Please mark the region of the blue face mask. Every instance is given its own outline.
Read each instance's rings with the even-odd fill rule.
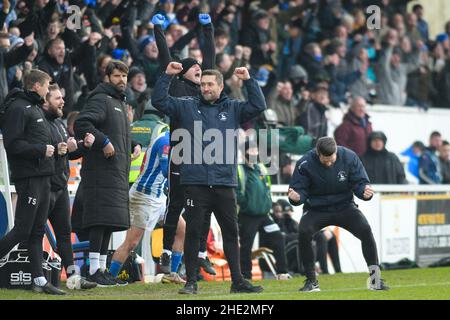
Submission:
[[[314,58],[315,61],[320,62],[323,60],[323,56],[321,55],[315,55]]]
[[[371,60],[375,58],[376,56],[376,52],[375,48],[371,47],[367,49],[368,57]]]

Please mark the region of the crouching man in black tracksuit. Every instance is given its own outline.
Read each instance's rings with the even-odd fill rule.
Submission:
[[[41,106],[48,91],[50,76],[39,70],[31,70],[29,74],[25,76],[24,83],[25,91],[14,90],[5,98],[4,107],[4,114],[1,118],[0,126],[3,134],[5,147],[11,171],[11,179],[15,184],[17,200],[14,225],[13,229],[0,240],[0,258],[4,257],[18,243],[27,242],[33,280],[32,291],[61,295],[66,293],[51,285],[44,276],[42,268],[43,254],[43,248],[42,243],[48,214],[50,198],[50,179],[54,172],[54,157],[55,149],[50,129]]]
[[[370,271],[370,280],[369,290],[389,290],[381,278],[375,241],[369,223],[353,201],[353,193],[362,200],[369,201],[373,196],[374,192],[371,187],[367,174],[358,156],[352,151],[343,147],[337,147],[334,138],[324,137],[318,140],[315,150],[311,150],[301,159],[297,163],[290,185],[288,193],[289,201],[296,206],[304,204],[303,213],[299,227],[299,248],[307,278],[304,287],[299,290],[305,292],[320,291],[314,268],[314,258],[312,244],[312,239],[315,233],[327,226],[334,225],[345,229],[361,240],[363,254]]]
[[[199,243],[205,217],[213,211],[222,230],[225,254],[231,271],[232,281],[231,292],[261,292],[263,287],[255,286],[243,279],[240,267],[236,200],[237,174],[236,137],[234,137],[230,147],[224,144],[215,149],[216,159],[212,159],[205,154],[209,145],[203,139],[211,141],[206,136],[213,128],[215,134],[220,134],[223,140],[227,137],[226,130],[237,130],[240,124],[254,118],[267,108],[263,94],[256,81],[250,78],[247,68],[237,68],[234,75],[243,80],[248,91],[249,101],[245,102],[229,99],[223,92],[223,77],[221,73],[215,70],[204,70],[201,77],[201,96],[193,97],[176,98],[169,95],[168,91],[172,77],[184,70],[181,63],[171,62],[167,67],[166,71],[157,82],[153,91],[152,100],[153,106],[179,123],[179,129],[172,134],[172,140],[180,133],[183,137],[181,145],[189,144],[191,152],[184,149],[177,151],[177,145],[172,154],[172,161],[182,150],[183,154],[180,170],[181,184],[185,189],[185,215],[186,225],[185,248],[185,259],[187,282],[184,288],[178,292],[182,294],[190,294],[197,293],[197,276],[196,272]],[[187,132],[189,136],[186,142],[184,136]]]

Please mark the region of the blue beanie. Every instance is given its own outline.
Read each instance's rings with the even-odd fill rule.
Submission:
[[[148,35],[140,38],[138,42],[138,47],[140,51],[143,51],[147,45],[155,40],[153,36]]]
[[[436,39],[437,42],[440,43],[444,42],[449,39],[449,37],[447,33],[442,33],[438,35]]]

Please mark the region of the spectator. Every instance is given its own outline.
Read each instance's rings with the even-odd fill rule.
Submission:
[[[442,138],[440,132],[433,132],[430,136],[430,143],[429,147],[425,149],[419,160],[419,178],[420,184],[440,184],[442,181],[441,171],[440,167],[440,163],[436,153],[441,148],[442,144]]]
[[[418,57],[418,50],[413,51],[409,42],[408,52],[404,52],[397,46],[400,44],[397,31],[393,29],[388,31],[385,39],[385,43],[381,53],[377,68],[377,76],[379,84],[378,94],[379,102],[383,104],[398,106],[403,106],[406,101],[406,93],[407,77],[408,73],[417,67]],[[408,39],[405,40],[405,46],[408,47]]]
[[[337,144],[348,148],[354,151],[357,155],[361,156],[367,151],[367,144],[369,136],[372,132],[372,124],[369,120],[369,117],[366,112],[366,102],[364,98],[360,97],[356,97],[352,102],[349,112],[344,117],[343,123],[336,129],[334,134]]]
[[[341,267],[340,262],[338,245],[336,237],[334,233],[327,228],[318,232],[313,238],[316,244],[316,252],[317,262],[319,262],[320,268],[321,273],[325,274],[329,274],[328,263],[328,255],[330,256],[333,266],[335,273],[341,273]]]
[[[425,42],[429,42],[429,29],[428,24],[424,19],[424,9],[422,5],[418,4],[414,5],[412,10],[413,12],[417,17],[417,28],[420,33],[422,38]]]
[[[399,159],[394,153],[390,152],[386,149],[386,145],[387,139],[384,133],[380,131],[376,131],[371,133],[368,139],[368,149],[361,158],[361,160],[365,168],[371,183],[376,184],[407,184],[403,166]]]
[[[329,87],[331,104],[336,107],[340,107],[343,104],[347,104],[347,95],[349,86],[361,77],[362,74],[360,70],[349,71],[345,57],[345,47],[340,41],[335,41],[327,47],[327,52],[324,63],[330,82],[330,89]]]
[[[328,127],[327,123],[328,121],[325,113],[327,109],[327,105],[329,104],[329,100],[328,89],[322,86],[317,85],[312,88],[311,100],[304,102],[304,106],[300,115],[298,119],[297,124],[303,127],[306,134],[310,135],[316,138],[327,136]]]
[[[147,102],[150,99],[151,91],[148,87],[146,81],[145,74],[142,70],[137,67],[131,67],[128,75],[129,87],[129,94],[127,95],[127,99],[133,108],[134,110],[134,121],[140,120],[144,112],[144,109]]]
[[[101,35],[97,33],[91,33],[88,41],[87,41],[72,53],[66,52],[65,43],[61,38],[55,38],[48,43],[45,54],[38,64],[39,68],[47,73],[51,76],[53,81],[59,85],[64,96],[65,104],[64,112],[65,116],[72,111],[74,103],[75,82],[73,72],[74,72],[73,67],[80,65],[83,61],[83,65],[95,71],[95,57],[96,53],[95,44],[101,39]]]
[[[275,52],[276,47],[275,43],[271,40],[271,36],[269,30],[270,21],[268,13],[262,9],[254,13],[252,20],[253,21],[252,25],[243,30],[241,34],[241,44],[250,47],[252,50],[252,54],[250,61],[251,66],[256,69],[263,64],[274,65],[271,55]]]
[[[412,175],[413,177],[417,179],[416,184],[419,180],[419,160],[425,150],[425,145],[420,141],[415,141],[409,148],[401,153],[402,156],[405,156],[409,158],[408,165],[408,173]]]
[[[280,57],[278,63],[278,76],[282,79],[286,78],[291,67],[296,64],[300,57],[303,40],[302,31],[302,24],[300,20],[289,22],[287,30],[288,36],[284,41],[282,48],[280,51]]]
[[[269,99],[268,104],[269,108],[273,109],[276,113],[278,117],[278,121],[280,125],[289,127],[295,125],[295,121],[299,115],[299,109],[297,105],[297,101],[293,97],[293,90],[292,85],[290,81],[284,82],[278,82],[276,89],[273,93]]]
[[[33,47],[33,42],[34,38],[32,33],[23,40],[25,41],[23,45],[13,50],[9,51],[4,46],[0,47],[0,103],[2,103],[8,92],[8,86],[6,74],[6,70],[11,67],[20,63],[24,62],[32,51]],[[0,38],[5,39],[5,45],[9,45],[8,44],[5,37],[0,35]]]
[[[406,33],[407,37],[411,40],[411,42],[415,43],[420,40],[420,41],[424,40],[420,31],[418,28],[418,18],[416,14],[414,13],[408,13],[406,19]]]
[[[360,71],[361,75],[356,81],[349,85],[349,91],[352,97],[362,97],[367,101],[370,97],[370,91],[374,86],[372,81],[369,75],[369,68],[370,64],[368,50],[363,44],[357,44],[352,50],[352,54],[350,59],[349,70],[354,71]]]
[[[276,262],[277,279],[286,280],[291,277],[287,272],[287,266],[283,235],[279,227],[274,221],[269,214],[272,203],[272,199],[270,191],[271,183],[270,178],[267,174],[267,170],[262,163],[255,163],[252,160],[258,156],[258,149],[247,141],[245,142],[245,165],[238,165],[238,177],[237,200],[239,207],[239,214],[238,219],[239,227],[240,249],[241,268],[244,278],[252,280],[252,267],[251,256],[252,248],[255,236],[259,231],[261,240],[265,240],[268,248],[273,250]]]
[[[218,28],[215,32],[214,39],[215,37],[215,44],[216,52],[217,54],[222,53],[230,53],[231,51],[229,44],[230,40],[229,36],[226,32],[225,30],[221,29]]]
[[[442,184],[450,184],[450,143],[447,141],[443,141],[439,151],[439,156],[441,172],[442,180]]]
[[[316,43],[310,43],[305,46],[303,55],[301,57],[299,62],[301,66],[305,68],[309,77],[309,81],[313,83],[317,82],[316,78],[322,77],[328,73],[324,70],[323,61],[323,56],[321,47]]]
[[[308,75],[305,69],[301,65],[296,64],[296,65],[291,66],[288,72],[288,80],[292,83],[293,87],[293,96],[297,101],[308,100],[310,93],[306,89],[308,82]]]
[[[158,59],[159,52],[155,41],[155,37],[151,35],[142,35],[136,40],[133,36],[133,30],[137,13],[137,8],[133,6],[130,6],[122,17],[121,20],[121,27],[124,49],[128,50],[133,60],[133,65],[138,67],[145,72],[147,85],[153,87],[160,73],[160,65]],[[167,5],[168,8],[174,5],[169,3]]]
[[[283,199],[279,199],[273,207],[273,218],[275,222],[279,225],[281,231],[284,235],[285,242],[286,244],[292,241],[297,240],[298,236],[298,221],[294,220],[292,216],[294,212],[293,207],[289,203],[289,202]]]

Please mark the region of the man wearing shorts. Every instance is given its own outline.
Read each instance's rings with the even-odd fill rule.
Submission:
[[[164,192],[167,183],[168,163],[168,158],[170,146],[170,133],[167,131],[157,137],[152,144],[147,149],[139,176],[132,186],[129,193],[130,205],[130,220],[131,228],[127,231],[126,238],[123,244],[117,249],[112,258],[110,269],[110,273],[115,277],[119,274],[121,267],[128,257],[131,251],[134,250],[141,240],[146,230],[153,231],[157,223],[164,218],[166,203],[166,196]]]

